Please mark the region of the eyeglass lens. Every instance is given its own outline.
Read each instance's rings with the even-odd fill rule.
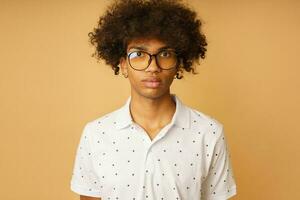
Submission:
[[[146,68],[147,68],[150,63],[150,59],[151,57],[149,53],[141,51],[136,51],[129,53],[129,57],[128,55],[130,65],[135,69],[138,70],[142,70]],[[164,50],[164,51],[159,52],[156,57],[157,59],[157,64],[163,69],[169,69],[175,67],[175,66],[177,63],[177,56],[175,52],[173,51]],[[154,62],[156,61],[154,60],[153,60]]]

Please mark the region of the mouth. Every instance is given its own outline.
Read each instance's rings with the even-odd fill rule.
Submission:
[[[149,78],[151,79],[146,79],[142,81],[146,87],[151,88],[156,88],[160,86],[161,85],[161,81],[159,79],[155,78]]]

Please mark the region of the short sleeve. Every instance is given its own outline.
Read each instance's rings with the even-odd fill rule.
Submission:
[[[236,185],[230,159],[230,153],[227,144],[222,123],[220,125],[216,139],[215,146],[213,149],[213,153],[209,170],[208,174],[206,178],[202,184],[201,193],[201,200],[224,200],[228,199],[233,196],[237,193]]]
[[[80,195],[88,196],[93,197],[101,197],[100,195],[99,184],[99,179],[96,174],[93,167],[92,160],[92,152],[91,147],[90,136],[89,123],[87,123],[84,128],[77,148],[74,164],[72,176],[70,184],[70,187],[72,191]]]

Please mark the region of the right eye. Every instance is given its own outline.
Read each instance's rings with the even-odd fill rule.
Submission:
[[[143,57],[144,55],[144,53],[140,51],[135,51],[137,52],[131,52],[129,58],[131,59],[137,57]]]

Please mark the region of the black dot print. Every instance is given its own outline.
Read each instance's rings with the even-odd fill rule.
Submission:
[[[105,115],[107,119],[95,122],[97,126],[90,126],[88,134],[84,134],[79,145],[77,166],[72,174],[73,180],[77,181],[74,185],[82,186],[87,194],[95,194],[100,193],[108,199],[126,199],[137,200],[138,198],[167,200],[172,199],[178,199],[183,200],[187,199],[194,200],[184,195],[196,192],[195,197],[201,196],[209,194],[213,198],[219,199],[226,192],[233,194],[230,188],[233,188],[234,180],[231,168],[229,168],[230,155],[225,144],[225,138],[218,123],[190,110],[183,110],[179,111],[180,115],[174,116],[176,120],[173,120],[174,126],[166,127],[155,140],[149,140],[145,139],[145,132],[146,131],[133,124],[132,119],[128,119],[128,110],[122,114],[121,109],[118,115]],[[137,191],[144,192],[137,195]],[[181,109],[190,109],[185,107],[181,107]],[[153,191],[156,197],[152,196]],[[139,180],[144,180],[143,184]],[[117,194],[123,194],[119,197]],[[197,187],[201,187],[199,191]],[[110,191],[109,195],[106,191]]]

